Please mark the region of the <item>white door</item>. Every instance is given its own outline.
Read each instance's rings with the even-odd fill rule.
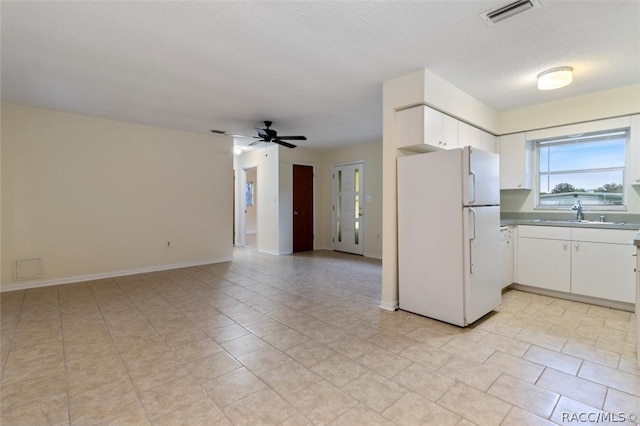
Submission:
[[[364,225],[363,221],[364,211],[363,186],[364,164],[359,163],[344,165],[334,166],[333,173],[333,250],[363,255],[363,241]]]

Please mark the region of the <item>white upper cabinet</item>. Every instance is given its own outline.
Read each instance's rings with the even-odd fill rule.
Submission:
[[[481,131],[480,149],[491,152],[498,153],[497,144],[497,137],[484,131]]]
[[[475,127],[463,122],[458,122],[458,143],[460,147],[469,146],[486,151],[493,152],[497,152],[496,145],[496,137]]]
[[[500,189],[504,190],[511,189],[531,189],[531,176],[530,145],[525,138],[525,133],[517,133],[499,137],[498,141],[500,160]]]
[[[458,138],[459,146],[469,146],[479,148],[481,140],[480,130],[474,127],[463,122],[458,122]]]
[[[458,147],[458,120],[440,112],[422,105],[396,112],[396,140],[397,148],[400,148],[423,152],[444,149],[453,149]]]
[[[633,185],[640,185],[640,115],[633,115],[631,118],[631,128],[628,153],[629,162],[628,163],[628,175],[629,183]]]

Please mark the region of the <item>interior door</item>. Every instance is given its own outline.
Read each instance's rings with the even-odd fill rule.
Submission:
[[[314,220],[313,215],[313,166],[299,165],[293,165],[293,252],[297,252],[313,250],[313,242],[314,238],[313,231],[313,224]]]
[[[334,202],[333,209],[333,249],[339,251],[362,255],[363,251],[364,215],[363,185],[364,163],[356,163],[347,165],[334,166],[333,179],[333,198]]]

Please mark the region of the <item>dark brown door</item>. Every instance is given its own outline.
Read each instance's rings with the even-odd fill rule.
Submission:
[[[313,166],[293,165],[293,252],[297,252],[313,250]]]

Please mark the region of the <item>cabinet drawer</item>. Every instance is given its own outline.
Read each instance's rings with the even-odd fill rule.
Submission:
[[[572,240],[577,241],[596,242],[618,244],[632,244],[633,238],[637,231],[630,230],[600,229],[578,228],[572,228]]]
[[[519,225],[518,228],[518,237],[550,239],[559,240],[571,240],[571,228],[567,227],[538,226],[537,226]]]

